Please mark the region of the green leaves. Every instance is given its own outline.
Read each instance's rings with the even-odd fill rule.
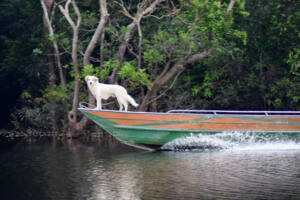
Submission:
[[[112,59],[111,60],[105,61],[104,64],[100,70],[99,69],[98,76],[99,76],[101,80],[106,80],[108,77],[110,73],[114,68],[118,67],[119,63],[118,60]]]
[[[70,85],[69,83],[67,87],[62,87],[64,86],[60,85],[54,89],[48,88],[45,89],[43,96],[45,99],[49,99],[53,97],[57,100],[61,102],[64,102],[64,104],[67,104],[66,100],[67,101],[69,97],[69,93],[72,87],[72,82]]]
[[[113,60],[113,59],[104,62],[103,66],[96,66],[96,67],[92,65],[93,64],[83,67],[83,69],[81,75],[82,79],[83,78],[88,75],[93,75],[100,78],[101,81],[105,81],[108,77],[112,70],[118,66],[118,60]]]
[[[130,84],[134,87],[138,87],[139,85],[143,85],[147,87],[149,89],[151,89],[152,85],[149,79],[149,75],[147,74],[145,69],[140,69],[136,70],[136,62],[134,59],[133,61],[129,61],[125,62],[124,63],[120,70],[118,74],[119,74],[120,78],[124,80],[127,79],[131,80],[130,81]]]
[[[149,66],[151,66],[158,63],[162,63],[166,58],[165,54],[161,54],[161,52],[156,49],[149,49],[145,51],[144,52],[143,58],[146,63],[148,63]]]
[[[21,99],[26,100],[27,99],[31,99],[32,97],[32,96],[29,92],[25,91],[21,94]]]
[[[50,36],[49,35],[48,40],[52,42],[54,41],[57,42],[58,35],[54,34],[56,35]]]
[[[291,72],[298,76],[300,76],[300,49],[296,48],[293,49],[293,50],[289,52],[288,59],[285,60],[287,64],[289,64],[291,68],[290,67]]]
[[[89,75],[93,75],[97,76],[99,73],[99,68],[94,68],[94,67],[91,63],[91,65],[84,66],[84,67],[82,71],[82,77],[88,76]]]
[[[33,49],[33,53],[36,55],[40,55],[44,52],[40,49],[38,48],[34,48],[36,49]]]
[[[192,96],[197,96],[200,91],[201,91],[201,87],[198,85],[196,85],[192,87]]]

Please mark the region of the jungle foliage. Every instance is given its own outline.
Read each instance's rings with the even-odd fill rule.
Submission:
[[[98,76],[101,82],[122,84],[129,92],[141,105],[140,110],[149,111],[164,111],[172,109],[293,110],[300,110],[300,31],[300,2],[295,0],[276,0],[272,1],[256,0],[251,1],[239,0],[146,0],[106,1],[101,0],[65,1],[41,0],[49,4],[48,11],[54,33],[51,37],[43,20],[43,10],[40,1],[4,0],[0,2],[0,74],[1,94],[6,94],[1,100],[2,104],[7,105],[3,113],[5,120],[10,115],[15,127],[21,128],[32,126],[43,129],[54,126],[68,128],[68,113],[79,105],[73,101],[77,94],[79,101],[89,101],[88,92],[84,82],[84,76],[90,74]],[[80,11],[81,22],[79,27],[77,48],[74,49],[74,30],[60,8],[65,9],[69,1],[69,15],[74,22],[79,19],[74,2]],[[87,51],[101,19],[104,23],[103,30],[98,37],[94,48],[89,56]],[[101,15],[104,1],[108,14],[107,16]],[[73,124],[82,119],[79,115]],[[53,46],[56,42],[58,53]],[[112,109],[117,109],[114,105],[110,105]],[[74,50],[77,54],[74,61]]]

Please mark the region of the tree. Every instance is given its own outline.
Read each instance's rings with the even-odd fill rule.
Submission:
[[[78,47],[79,29],[81,24],[82,18],[80,11],[77,5],[74,0],[67,0],[64,7],[60,5],[59,6],[60,11],[65,17],[72,28],[73,32],[72,47],[72,65],[74,69],[75,74],[74,78],[75,84],[72,108],[68,115],[69,125],[69,136],[75,136],[84,129],[88,122],[88,119],[85,117],[82,118],[80,122],[78,122],[78,113],[77,109],[79,104],[79,100],[80,78],[80,72],[78,58]],[[90,57],[95,47],[96,42],[99,38],[103,31],[106,22],[108,17],[108,14],[106,6],[106,0],[99,0],[99,5],[101,9],[101,18],[98,26],[84,54],[84,65],[90,65]],[[76,14],[77,19],[75,23],[70,15],[69,8],[71,4]],[[90,97],[91,100],[91,94]],[[89,101],[92,102],[92,100]]]
[[[40,0],[43,10],[43,14],[44,12],[43,18],[45,33],[46,38],[50,37],[54,38],[54,33],[50,19],[48,13],[51,9],[52,3],[53,5],[53,0]],[[55,90],[56,86],[56,81],[55,64],[53,61],[52,53],[52,49],[48,44],[45,48],[45,50],[47,58],[47,62],[49,73],[49,86],[51,90]],[[57,131],[55,108],[56,101],[54,96],[49,99],[50,103],[50,114],[52,123],[52,131],[53,133]],[[65,85],[65,82],[62,73],[62,68],[61,66],[59,53],[58,49],[57,42],[53,40],[53,46],[55,50],[56,59],[57,63],[60,73],[60,77],[63,85]]]

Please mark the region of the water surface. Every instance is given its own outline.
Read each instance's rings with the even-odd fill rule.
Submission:
[[[76,141],[67,145],[24,145],[0,151],[0,198],[5,200],[14,199],[42,200],[51,199],[56,200],[89,199],[93,200],[102,199],[213,199],[299,199],[300,195],[300,144],[296,143],[284,143],[285,148],[279,148],[278,143],[263,145],[249,145],[244,148],[239,147],[220,150],[202,150],[183,152],[174,151],[160,152],[146,152],[140,151],[120,145],[111,146],[96,144],[83,144]]]

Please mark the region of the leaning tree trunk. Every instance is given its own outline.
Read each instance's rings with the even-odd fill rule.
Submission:
[[[194,54],[190,56],[184,57],[178,60],[173,66],[173,67],[169,69],[169,66],[166,66],[165,68],[158,78],[154,81],[152,89],[148,91],[139,108],[139,110],[144,111],[146,111],[150,109],[152,111],[156,111],[157,109],[157,105],[156,101],[158,98],[158,93],[161,89],[164,86],[171,80],[178,76],[187,66],[187,65],[197,61],[199,61],[212,55],[212,51],[208,50],[201,53]],[[170,64],[169,62],[167,65]]]

